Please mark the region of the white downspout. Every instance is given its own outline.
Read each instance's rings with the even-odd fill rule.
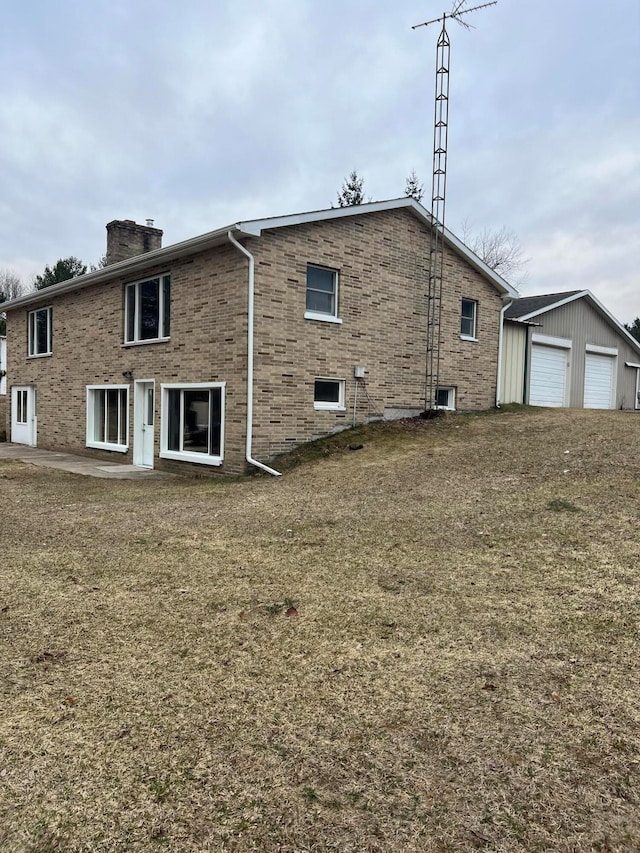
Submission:
[[[232,231],[228,231],[228,240],[242,253],[249,259],[248,295],[248,330],[247,353],[247,403],[246,426],[246,459],[248,463],[274,476],[283,476],[280,472],[256,460],[252,456],[253,399],[254,348],[254,293],[255,263],[253,255],[233,237]]]
[[[504,323],[504,315],[506,311],[511,305],[513,300],[510,300],[505,303],[500,313],[499,339],[498,344],[498,359],[496,385],[496,408],[500,408],[501,402],[502,362],[503,333]]]

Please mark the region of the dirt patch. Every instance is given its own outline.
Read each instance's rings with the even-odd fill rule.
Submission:
[[[317,461],[303,461],[283,478],[254,477],[238,481],[99,481],[8,461],[0,462],[3,557],[0,573],[0,849],[10,851],[168,850],[181,851],[518,851],[637,850],[640,846],[639,590],[640,419],[625,413],[539,411],[453,418],[367,430]]]

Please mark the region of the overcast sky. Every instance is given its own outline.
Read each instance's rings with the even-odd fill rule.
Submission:
[[[430,194],[436,25],[412,31],[412,26],[450,9],[452,0],[140,0],[25,0],[3,4],[0,117],[0,268],[11,268],[27,281],[58,259],[72,254],[93,263],[105,252],[105,224],[112,219],[154,219],[168,245],[235,221],[329,207],[349,170],[356,168],[365,180],[365,191],[374,201],[401,196],[407,174],[414,168]],[[473,31],[449,23],[452,48],[447,210],[447,226],[459,234],[466,219],[476,231],[506,227],[516,233],[530,262],[522,295],[588,288],[623,322],[640,316],[640,1],[632,0],[499,0],[497,5],[468,15]]]

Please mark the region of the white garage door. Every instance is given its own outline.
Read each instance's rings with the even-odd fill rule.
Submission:
[[[586,352],[585,360],[584,408],[609,409],[615,408],[614,384],[616,360],[614,356]]]
[[[566,405],[568,349],[538,344],[533,344],[532,349],[530,390],[529,399],[530,405],[554,407],[561,407]]]

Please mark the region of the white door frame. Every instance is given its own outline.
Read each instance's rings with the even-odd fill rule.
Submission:
[[[147,468],[154,468],[155,420],[155,381],[151,379],[134,380],[134,420],[133,443],[133,464]],[[148,398],[151,391],[151,400]]]
[[[29,385],[19,386],[11,386],[11,442],[32,446],[37,446],[37,394],[35,385]],[[20,396],[20,406],[17,404]],[[21,421],[17,420],[20,415]]]

